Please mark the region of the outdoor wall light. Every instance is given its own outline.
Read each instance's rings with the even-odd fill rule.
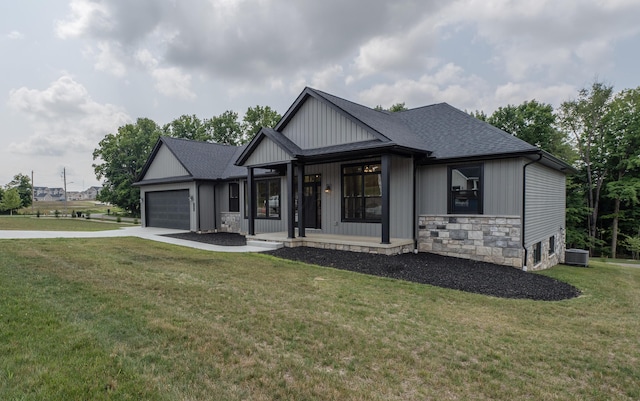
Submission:
[[[331,191],[331,185],[329,184],[327,184],[325,189],[325,193],[330,193]]]

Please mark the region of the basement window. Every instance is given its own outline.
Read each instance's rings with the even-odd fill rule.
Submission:
[[[533,264],[536,265],[540,263],[541,263],[541,251],[542,247],[541,246],[541,242],[539,242],[533,245]]]
[[[549,239],[549,255],[553,255],[555,253],[556,243],[556,238],[555,236],[551,236]]]

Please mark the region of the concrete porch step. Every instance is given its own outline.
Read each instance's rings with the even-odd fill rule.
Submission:
[[[284,244],[281,242],[272,241],[256,240],[247,240],[247,244],[248,246],[252,246],[264,248],[271,250],[275,250],[284,247]]]

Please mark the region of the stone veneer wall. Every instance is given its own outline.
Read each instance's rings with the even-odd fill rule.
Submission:
[[[224,232],[241,233],[241,216],[239,212],[221,212],[221,222],[220,231]]]
[[[534,266],[533,257],[533,244],[527,248],[527,270],[532,271],[543,270],[565,262],[565,254],[566,246],[565,242],[566,238],[565,230],[561,229],[555,234],[556,245],[554,254],[549,254],[550,244],[550,238],[541,241],[541,262]]]
[[[419,228],[418,251],[429,252],[449,256],[488,262],[522,269],[524,253],[521,243],[521,220],[519,216],[462,215],[420,215],[419,220]]]

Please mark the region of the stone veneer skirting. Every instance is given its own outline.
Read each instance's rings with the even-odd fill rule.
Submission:
[[[419,227],[418,250],[422,252],[429,252],[443,255],[487,262],[514,267],[522,269],[524,253],[521,243],[521,220],[519,216],[461,215],[420,215],[419,220]]]
[[[221,212],[221,220],[220,231],[224,232],[239,233],[241,232],[241,216],[239,212]]]

